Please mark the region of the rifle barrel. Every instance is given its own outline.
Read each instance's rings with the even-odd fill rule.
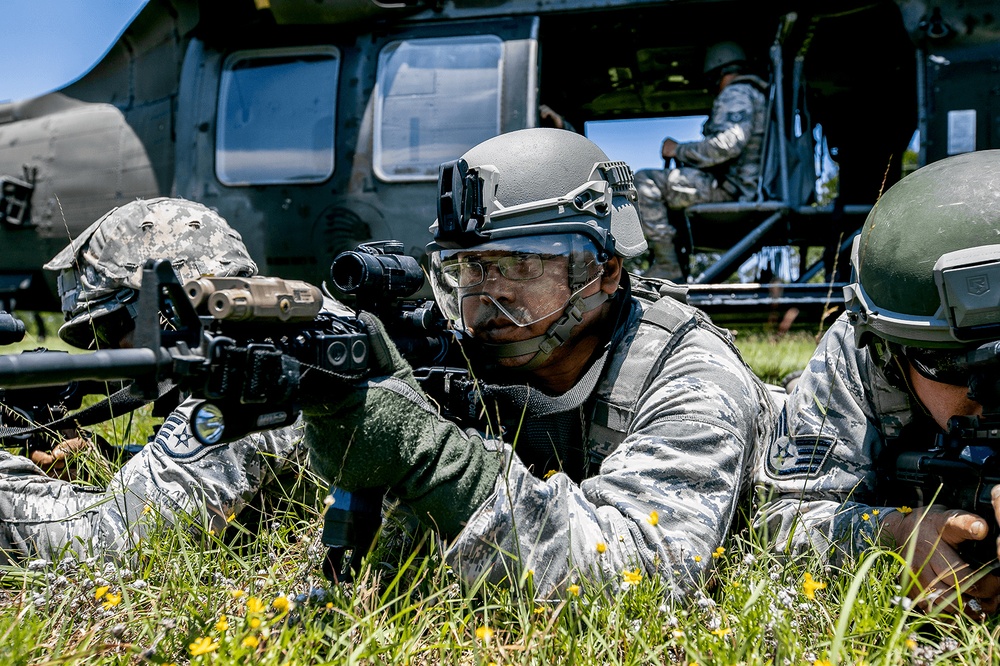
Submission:
[[[82,354],[70,354],[63,352],[26,352],[18,354],[0,355],[0,388],[26,388],[52,386],[80,380],[97,380],[132,379],[155,374],[159,367],[169,363],[169,354],[161,349],[159,353],[147,348],[105,350]]]

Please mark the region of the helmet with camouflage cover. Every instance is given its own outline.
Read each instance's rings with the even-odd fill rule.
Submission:
[[[135,303],[141,283],[142,267],[147,259],[168,259],[182,284],[202,276],[253,276],[258,270],[239,234],[219,215],[204,205],[182,199],[165,197],[131,202],[106,213],[45,265],[45,269],[59,271],[58,288],[66,321],[58,332],[63,340],[77,347],[88,348],[94,345],[102,324],[117,320],[118,328],[130,326],[135,314]]]
[[[493,301],[506,317],[522,328],[557,314],[575,312],[575,317],[563,317],[544,335],[491,349],[500,359],[535,354],[524,369],[535,367],[551,354],[554,348],[566,340],[582,314],[603,304],[608,294],[598,293],[584,298],[581,292],[601,276],[604,264],[611,256],[632,257],[646,251],[646,243],[635,202],[636,197],[631,170],[624,162],[612,162],[596,144],[574,132],[549,128],[536,128],[505,133],[480,143],[456,161],[442,165],[439,175],[438,217],[431,229],[435,240],[428,245],[431,283],[439,306],[460,330],[468,328],[463,316],[463,301],[468,297],[489,298],[481,289],[469,290],[485,280],[484,267],[497,266],[503,276],[526,285],[542,275],[542,262],[559,256],[568,268],[569,297],[556,301],[541,281],[531,282],[516,312]],[[527,270],[531,265],[468,259],[476,254],[527,258],[537,263],[537,274]],[[478,271],[475,285],[470,276],[472,267]]]
[[[963,348],[979,342],[1000,339],[1000,150],[983,150],[949,157],[932,163],[901,179],[880,197],[854,241],[852,252],[853,282],[844,290],[849,314],[860,346],[877,339],[906,348]]]

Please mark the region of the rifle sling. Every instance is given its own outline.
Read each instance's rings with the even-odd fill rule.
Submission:
[[[16,437],[43,431],[56,431],[66,428],[84,427],[100,423],[131,412],[153,401],[133,396],[130,385],[124,387],[98,403],[45,424],[37,424],[27,427],[10,427],[0,426],[0,439],[11,437]],[[176,386],[171,380],[166,380],[157,385],[157,400],[168,393]]]

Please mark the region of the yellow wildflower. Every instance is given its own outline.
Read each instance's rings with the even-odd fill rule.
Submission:
[[[259,644],[259,640],[256,636],[250,635],[245,637],[242,641],[242,646],[250,648],[257,648]]]
[[[724,554],[725,550],[724,548],[720,546],[714,552],[713,550],[712,556],[715,560],[719,558]]]
[[[283,613],[288,611],[289,607],[289,600],[284,596],[277,596],[272,602],[272,607],[279,611]]]
[[[332,610],[334,607],[333,602],[327,602],[326,606],[325,606],[327,610]]]
[[[803,592],[808,599],[813,600],[815,597],[815,591],[826,588],[826,583],[814,580],[808,571],[804,576],[804,580],[802,585],[803,589]]]
[[[149,504],[145,504],[142,511],[142,514],[145,515],[152,513],[153,509],[151,505]]]
[[[571,594],[575,596],[580,596],[580,586],[577,584],[573,584],[567,587],[567,591]]]
[[[487,642],[491,639],[493,635],[493,631],[487,626],[481,626],[476,629],[476,635],[477,639]]]
[[[910,513],[914,510],[910,507],[905,505],[898,508],[899,513],[900,513],[905,515]]]
[[[880,514],[880,510],[878,509],[873,509],[872,511],[872,515],[874,516],[878,516]]]
[[[544,606],[538,605],[540,606],[536,606],[533,610],[533,613],[537,615],[544,614],[545,610]]]
[[[94,594],[94,599],[101,599],[106,595],[110,588],[109,586],[101,586],[96,588]]]
[[[219,643],[214,642],[208,637],[202,637],[197,639],[188,646],[192,656],[197,656],[214,652],[219,647]]]
[[[237,599],[241,598],[244,594],[244,591],[239,589],[233,589],[235,590],[231,590],[230,594],[233,599]]]
[[[725,627],[725,628],[721,627],[711,631],[711,633],[719,637],[723,637],[731,633],[731,628]]]
[[[869,521],[870,519],[870,515],[866,512],[867,513],[863,513],[862,518],[865,521]]]
[[[674,639],[680,639],[684,637],[685,635],[683,630],[677,629],[673,629],[672,631],[672,635]]]
[[[622,573],[624,579],[624,583],[628,585],[635,585],[640,582],[642,577],[639,568],[637,568],[632,571],[626,570]]]
[[[255,617],[250,619],[249,624],[252,629],[256,629],[261,626],[261,621],[260,619]]]
[[[647,520],[651,525],[656,526],[658,523],[659,518],[657,510],[652,510],[649,515]]]
[[[700,563],[702,560],[701,556],[700,555],[696,555],[695,557],[694,555],[694,560],[696,563]]]
[[[227,522],[231,522],[235,520],[236,515],[235,513],[231,513],[227,518]]]
[[[120,594],[107,593],[105,596],[105,600],[102,607],[106,610],[108,610],[120,604],[122,600],[122,595]]]
[[[602,554],[606,552],[607,548],[606,544],[603,542],[598,542],[596,545],[596,549],[599,554]]]
[[[229,627],[228,621],[226,616],[224,613],[220,618],[215,625],[215,630],[219,632],[225,632]]]
[[[905,642],[907,648],[911,650],[915,649],[917,647],[917,643],[914,639],[910,638],[908,638]]]
[[[550,469],[544,474],[543,478],[547,480],[553,476],[558,473],[558,471],[554,469]]]
[[[817,659],[813,661],[813,666],[832,666],[831,660],[827,659]]]
[[[257,597],[250,597],[247,601],[247,611],[250,613],[260,613],[264,611],[266,607],[262,601]]]

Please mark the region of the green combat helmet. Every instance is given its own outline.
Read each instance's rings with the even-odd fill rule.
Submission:
[[[941,348],[963,348],[979,342],[1000,339],[1000,150],[986,150],[949,157],[928,165],[903,178],[880,197],[854,241],[852,252],[853,283],[844,288],[848,315],[855,329],[859,346],[872,341],[873,337],[904,347]]]
[[[631,169],[623,162],[614,162],[593,142],[574,132],[549,128],[536,128],[501,134],[472,148],[458,160],[440,166],[438,218],[430,228],[435,240],[427,248],[430,259],[430,278],[437,303],[460,331],[469,329],[467,299],[490,298],[477,287],[485,281],[484,266],[496,264],[504,277],[529,285],[516,311],[495,301],[493,305],[517,326],[527,326],[560,312],[564,315],[543,334],[517,343],[484,346],[484,351],[498,359],[535,355],[521,370],[536,367],[570,336],[571,329],[582,321],[582,314],[600,306],[608,297],[602,292],[583,298],[581,291],[598,278],[610,256],[634,257],[647,248],[635,202],[636,196]],[[542,270],[539,257],[565,257],[568,263],[570,297],[556,303],[541,285]],[[526,258],[516,263],[476,261],[470,256],[492,254]]]
[[[49,270],[60,271],[57,284],[66,321],[58,331],[60,338],[76,347],[89,348],[102,339],[102,331],[112,336],[103,342],[113,342],[114,335],[131,330],[143,265],[147,259],[165,259],[170,261],[181,283],[207,275],[226,277],[256,275],[257,268],[239,234],[217,213],[201,204],[177,198],[156,198],[148,200],[137,200],[111,210],[89,227],[43,267]]]
[[[723,41],[712,45],[706,51],[703,69],[703,74],[708,75],[714,73],[724,73],[723,68],[730,66],[740,66],[744,64],[746,60],[746,56],[744,51],[740,45],[732,41]]]

